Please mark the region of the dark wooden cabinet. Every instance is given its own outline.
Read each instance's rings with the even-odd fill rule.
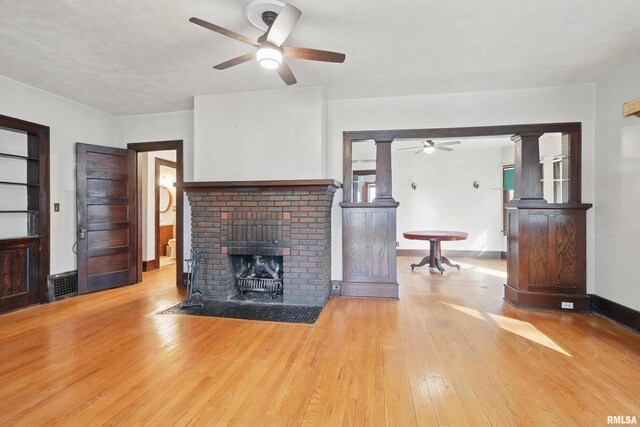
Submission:
[[[349,296],[383,297],[398,298],[398,286],[396,276],[396,215],[397,203],[390,203],[385,205],[375,204],[367,204],[341,203],[343,220],[343,277],[341,295]]]
[[[0,313],[14,309],[39,303],[39,297],[38,268],[39,237],[23,237],[21,238],[0,240]]]
[[[520,307],[532,307],[554,309],[561,309],[563,302],[573,303],[573,310],[589,310],[589,301],[586,291],[586,210],[592,206],[588,204],[533,204],[528,206],[522,205],[508,207],[508,247],[507,266],[508,278],[505,287],[505,299]]]

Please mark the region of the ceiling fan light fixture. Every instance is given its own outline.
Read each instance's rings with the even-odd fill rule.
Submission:
[[[274,46],[268,45],[263,45],[258,48],[256,55],[256,58],[261,67],[268,69],[277,69],[282,62],[283,54],[281,50]]]
[[[426,146],[423,148],[423,152],[427,154],[433,154],[431,153],[435,152],[435,147],[433,146]]]

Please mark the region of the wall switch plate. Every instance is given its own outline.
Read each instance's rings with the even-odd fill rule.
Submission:
[[[54,212],[60,212],[60,203],[55,203],[54,202],[53,207]]]
[[[562,302],[561,304],[561,308],[564,309],[573,309],[574,307],[574,306],[573,302]]]
[[[399,247],[399,242],[396,242],[396,247]]]

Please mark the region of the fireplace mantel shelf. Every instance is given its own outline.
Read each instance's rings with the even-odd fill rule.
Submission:
[[[270,180],[248,181],[203,181],[187,182],[180,184],[176,183],[176,187],[181,188],[185,191],[196,191],[222,189],[253,189],[266,191],[272,188],[277,189],[289,188],[290,189],[298,189],[316,187],[328,187],[328,189],[334,191],[343,187],[339,181],[331,179],[308,179],[306,180]]]

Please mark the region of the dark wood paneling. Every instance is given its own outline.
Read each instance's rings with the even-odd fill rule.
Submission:
[[[515,135],[511,138],[515,143],[515,176],[514,201],[525,200],[534,200],[544,202],[542,189],[539,147],[539,139],[542,133],[524,133],[522,132]]]
[[[541,214],[530,214],[528,218],[527,236],[528,248],[527,266],[528,276],[528,283],[535,285],[547,285],[549,281],[548,272],[549,264],[548,260],[549,236],[549,219],[547,215]]]
[[[344,267],[345,277],[352,278],[366,277],[367,257],[366,239],[351,237],[354,236],[366,236],[368,232],[367,227],[367,213],[358,211],[353,211],[343,214],[344,221],[343,234],[345,242],[345,249],[350,255],[344,259]]]
[[[128,253],[120,254],[102,256],[96,256],[88,259],[88,275],[92,276],[122,271],[127,270],[129,266]]]
[[[173,225],[168,225],[164,226],[159,226],[159,241],[158,252],[160,255],[164,255],[169,256],[166,252],[166,248],[169,240],[173,238]]]
[[[126,163],[122,162],[122,156],[104,153],[88,152],[86,156],[87,169],[94,172],[104,172],[126,174],[127,172],[127,167]]]
[[[29,292],[28,267],[29,248],[25,247],[20,248],[10,249],[3,248],[0,252],[0,298],[5,298]]]
[[[533,307],[549,309],[561,309],[561,302],[574,302],[574,310],[583,311],[588,309],[586,293],[586,204],[576,208],[568,207],[562,209],[557,206],[553,209],[541,209],[508,207],[510,221],[508,231],[509,252],[508,259],[508,278],[505,287],[505,299],[520,307]]]
[[[569,149],[570,161],[568,162],[569,166],[569,202],[574,203],[581,203],[581,183],[582,179],[581,154],[582,151],[581,146],[581,129],[569,131]]]
[[[39,286],[38,282],[39,270],[38,254],[39,238],[21,238],[17,239],[0,239],[0,313],[38,303],[39,299]]]
[[[376,196],[375,200],[386,200],[390,199],[393,200],[392,193],[392,176],[391,153],[391,146],[392,140],[383,141],[379,140],[376,140]]]
[[[343,268],[342,295],[369,297],[397,297],[395,229],[396,217],[396,207],[374,207],[361,205],[357,207],[343,207]]]
[[[371,276],[376,277],[381,277],[386,278],[390,276],[390,266],[392,261],[396,262],[390,258],[389,241],[389,228],[391,223],[390,212],[374,210],[370,215],[371,217],[372,255],[370,264],[372,268]]]
[[[128,246],[129,242],[129,234],[127,228],[120,229],[99,231],[94,231],[88,234],[88,249],[108,248],[111,247]]]
[[[142,262],[142,268],[144,272],[150,271],[156,269],[157,267],[155,259],[150,259],[152,260],[147,260]]]
[[[552,234],[554,237],[556,249],[554,262],[555,270],[554,285],[564,287],[578,287],[578,269],[581,267],[577,260],[577,256],[579,251],[576,246],[578,242],[578,228],[576,215],[554,215],[554,226]]]
[[[113,198],[122,198],[127,197],[127,180],[115,180],[93,179],[87,179],[87,195],[90,197],[98,197],[102,198],[106,197]]]
[[[103,223],[126,222],[129,220],[129,206],[123,205],[87,205],[87,220],[91,223]]]

